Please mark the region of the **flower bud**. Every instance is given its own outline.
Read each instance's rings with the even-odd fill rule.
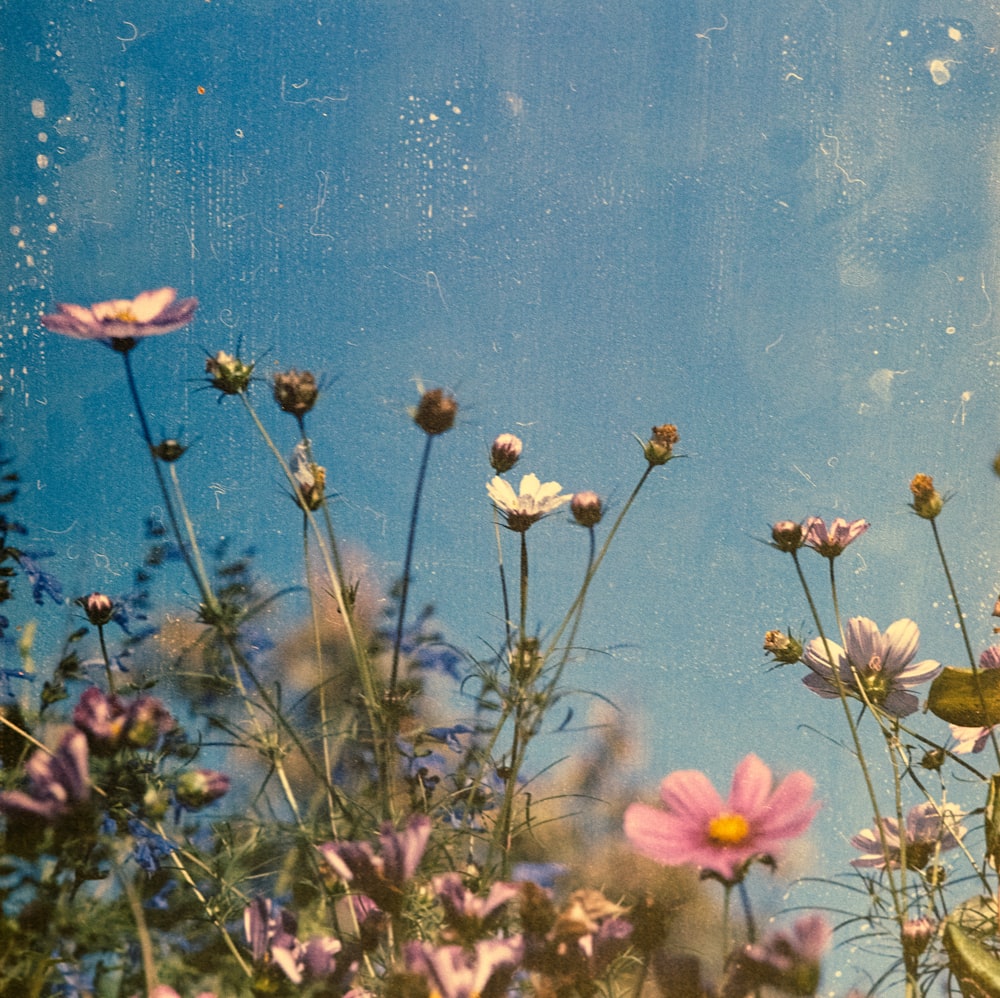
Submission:
[[[920,956],[925,950],[935,934],[936,928],[933,922],[928,917],[922,917],[915,919],[911,919],[905,922],[902,927],[902,942],[904,951],[907,955],[915,958]]]
[[[491,446],[490,461],[491,465],[498,474],[502,474],[512,469],[520,458],[523,447],[522,441],[512,433],[503,433],[496,438]]]
[[[311,512],[315,512],[322,506],[325,499],[325,482],[326,472],[324,467],[314,463],[308,463],[308,474],[300,474],[296,476],[298,483],[298,492],[295,498],[300,507]]]
[[[784,552],[792,552],[802,547],[805,539],[805,531],[802,524],[794,521],[786,520],[775,523],[772,529],[772,539],[775,547]]]
[[[412,415],[415,422],[427,435],[440,435],[452,428],[458,411],[458,404],[454,397],[438,388],[426,391],[422,394],[419,404],[413,411]]]
[[[589,528],[596,526],[603,517],[603,509],[600,497],[592,491],[582,491],[574,494],[570,506],[573,517],[579,525]]]
[[[292,369],[286,372],[279,373],[274,376],[273,391],[275,400],[282,410],[300,418],[312,409],[318,397],[319,389],[314,375],[308,371],[301,372]]]
[[[944,499],[934,487],[932,477],[925,474],[916,474],[909,485],[914,498],[911,507],[918,516],[927,519],[935,519],[940,513],[944,504]]]
[[[219,771],[206,769],[197,769],[185,772],[178,777],[175,789],[175,797],[181,805],[191,810],[197,810],[212,803],[226,794],[230,786],[229,777]]]
[[[75,602],[83,608],[89,622],[92,626],[102,627],[110,622],[114,615],[114,605],[109,596],[98,592],[94,592],[86,596],[78,598]]]
[[[126,724],[126,740],[133,746],[139,748],[152,748],[160,738],[174,729],[176,722],[164,704],[159,699],[149,696],[140,696],[129,705]]]
[[[210,384],[224,394],[233,395],[242,394],[247,388],[252,376],[254,364],[245,364],[237,358],[221,350],[213,357],[206,359],[205,369],[209,376]]]
[[[658,426],[654,426],[651,431],[651,438],[644,445],[644,455],[649,464],[656,466],[667,463],[673,457],[672,450],[674,445],[679,442],[679,434],[675,425],[671,424],[665,424]]]
[[[795,663],[799,661],[803,652],[803,646],[797,639],[778,630],[766,631],[763,646],[764,650],[773,657],[775,661],[782,665]]]

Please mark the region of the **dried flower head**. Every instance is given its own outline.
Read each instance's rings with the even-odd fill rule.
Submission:
[[[312,409],[318,397],[319,390],[314,374],[309,371],[298,372],[294,369],[274,375],[273,390],[275,400],[282,410],[300,418]]]
[[[177,292],[172,286],[143,292],[133,300],[117,299],[96,303],[88,307],[74,304],[57,303],[58,313],[42,316],[40,321],[48,329],[71,338],[102,341],[125,353],[140,339],[177,330],[191,321],[198,303],[194,297],[176,300]]]
[[[674,424],[663,424],[652,428],[650,439],[643,444],[644,455],[649,464],[655,466],[667,463],[673,456],[673,448],[679,441],[679,434],[677,428]]]
[[[934,486],[932,477],[925,474],[918,474],[911,480],[910,489],[913,496],[911,507],[918,516],[925,519],[935,519],[943,509],[944,499]]]
[[[575,520],[579,525],[589,528],[596,526],[601,520],[603,516],[603,507],[600,497],[592,491],[582,491],[574,494],[570,505],[571,512]]]
[[[503,433],[496,437],[491,447],[490,460],[491,465],[498,474],[504,474],[515,466],[521,455],[523,447],[522,441],[516,435],[509,433]]]
[[[206,372],[209,376],[210,384],[224,394],[231,395],[238,395],[243,393],[247,388],[251,379],[254,367],[254,363],[246,364],[221,349],[215,356],[207,358],[205,366]]]
[[[446,393],[443,389],[438,388],[423,392],[419,403],[412,413],[414,421],[427,435],[440,435],[451,429],[454,423],[458,410],[458,403],[452,395]]]

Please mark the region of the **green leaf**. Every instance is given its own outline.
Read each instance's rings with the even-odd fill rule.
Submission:
[[[950,968],[959,985],[963,998],[994,998],[1000,994],[1000,959],[952,922],[948,921],[944,933],[944,944],[949,956]]]
[[[928,699],[928,710],[946,722],[965,727],[985,727],[1000,723],[1000,669],[981,669],[975,673],[949,666],[945,668],[932,683]]]

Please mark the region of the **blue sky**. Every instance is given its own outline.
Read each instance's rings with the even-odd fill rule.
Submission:
[[[134,356],[155,431],[196,440],[182,466],[192,512],[204,537],[249,536],[278,580],[299,527],[279,474],[235,405],[220,405],[200,382],[206,352],[239,347],[263,374],[290,367],[315,369],[327,387],[309,429],[338,496],[337,522],[387,579],[399,568],[421,439],[406,417],[419,383],[450,387],[463,404],[458,427],[436,445],[418,543],[414,600],[435,602],[451,637],[474,650],[496,640],[498,608],[485,453],[497,432],[516,431],[527,444],[522,468],[573,489],[592,488],[620,507],[643,467],[633,436],[662,421],[679,424],[684,455],[652,480],[593,588],[578,681],[619,701],[646,745],[638,765],[652,781],[671,768],[699,766],[721,781],[750,749],[780,768],[815,768],[830,746],[811,730],[836,724],[830,705],[802,690],[793,669],[767,672],[759,644],[771,626],[806,630],[807,610],[786,559],[759,542],[776,518],[866,516],[873,530],[842,559],[842,607],[882,623],[911,615],[923,629],[922,654],[960,663],[961,646],[927,531],[907,510],[909,478],[923,470],[954,496],[943,525],[975,641],[988,643],[997,578],[991,462],[998,445],[994,170],[999,27],[988,3],[970,2],[950,21],[925,3],[860,3],[845,11],[793,0],[721,10],[706,3],[251,3],[13,3],[3,115],[14,153],[3,165],[9,297],[2,364],[5,425],[25,479],[25,508],[71,592],[114,587],[134,566],[140,522],[157,504],[114,354],[42,332],[36,318],[57,300],[91,302],[169,283],[202,301],[192,329],[143,344]],[[557,517],[532,533],[538,626],[551,628],[584,564],[585,535]],[[820,768],[824,840],[842,862],[846,837],[867,820],[839,756]],[[293,446],[295,423],[273,410],[264,381],[255,397],[281,447]]]

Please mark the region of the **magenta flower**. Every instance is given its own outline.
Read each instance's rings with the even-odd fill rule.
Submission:
[[[873,621],[864,617],[853,617],[848,622],[845,638],[846,650],[837,643],[816,638],[808,643],[802,660],[814,672],[803,679],[805,685],[823,698],[836,698],[840,695],[835,676],[835,669],[847,694],[866,701],[891,715],[904,718],[918,709],[918,698],[907,690],[934,678],[943,669],[939,662],[930,659],[912,663],[918,647],[919,629],[912,620],[902,619],[891,624],[883,635]]]
[[[815,781],[804,771],[793,771],[774,789],[771,770],[753,753],[741,760],[734,773],[728,799],[724,801],[704,773],[693,770],[675,771],[661,782],[660,792],[664,809],[637,802],[627,808],[624,817],[624,832],[634,847],[641,853],[664,865],[693,864],[728,884],[741,882],[752,860],[771,862],[779,857],[785,842],[804,833],[820,806],[811,799]]]
[[[966,831],[961,824],[962,811],[953,805],[938,806],[932,802],[927,801],[911,808],[907,816],[905,836],[906,848],[906,865],[908,869],[922,870],[938,852],[957,848]],[[902,844],[897,818],[886,817],[881,819],[881,833],[878,826],[863,830],[851,839],[851,844],[862,852],[861,856],[852,861],[851,865],[860,868],[897,869],[901,866]]]
[[[134,300],[118,299],[96,303],[88,307],[74,304],[57,303],[58,313],[42,316],[40,321],[47,329],[76,339],[105,341],[134,340],[175,331],[190,322],[198,303],[194,297],[176,300],[177,292],[171,286],[158,289],[142,292]]]
[[[0,813],[37,817],[49,822],[55,822],[71,813],[88,801],[90,794],[89,763],[87,740],[81,731],[73,730],[65,733],[54,754],[38,748],[24,765],[29,782],[28,791],[9,791],[0,793]]]
[[[979,753],[988,742],[991,732],[998,726],[968,727],[950,724],[951,734],[957,743],[952,750],[957,754]],[[1000,668],[1000,646],[991,646],[981,653],[979,661],[979,668],[983,670]]]
[[[848,545],[868,530],[870,524],[866,520],[862,519],[849,522],[842,518],[835,518],[828,527],[821,518],[813,516],[807,518],[804,524],[804,545],[812,548],[825,557],[832,558],[839,556]]]

